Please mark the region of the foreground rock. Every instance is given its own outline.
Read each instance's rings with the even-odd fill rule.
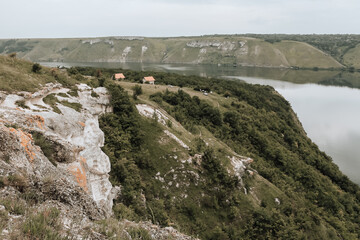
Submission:
[[[81,193],[90,197],[96,204],[99,210],[104,211],[107,215],[111,215],[112,201],[113,197],[112,186],[109,181],[110,163],[109,158],[100,150],[104,143],[104,133],[99,129],[98,118],[99,114],[108,111],[107,105],[109,101],[105,88],[94,89],[98,97],[91,97],[91,88],[81,83],[76,97],[71,97],[65,93],[70,89],[62,88],[58,85],[50,85],[45,90],[24,97],[8,95],[0,105],[0,114],[2,134],[3,155],[9,159],[9,163],[16,168],[16,171],[23,171],[31,178],[42,179],[48,175],[56,179],[63,179],[64,186],[76,186],[82,189]],[[55,113],[50,106],[44,103],[43,99],[50,94],[61,94],[56,97],[60,101],[76,104],[82,108],[78,111],[58,103],[54,104],[62,113]],[[20,109],[17,105],[19,100],[24,102],[22,106],[27,106],[28,109]],[[47,147],[52,154],[45,156]],[[43,146],[36,146],[37,142],[43,142]],[[18,148],[15,155],[14,147]]]
[[[111,169],[109,158],[101,149],[104,144],[104,133],[100,130],[98,119],[99,115],[113,110],[109,106],[109,97],[105,88],[92,89],[84,84],[78,85],[75,93],[69,94],[70,89],[63,88],[58,84],[49,84],[40,91],[32,94],[26,92],[15,94],[0,93],[0,166],[0,239],[22,238],[30,231],[27,227],[48,221],[52,227],[47,234],[54,233],[74,239],[105,239],[116,237],[123,239],[132,239],[131,235],[133,231],[143,231],[153,239],[193,239],[178,232],[172,228],[162,228],[147,222],[134,223],[126,220],[120,221],[111,218],[113,200],[119,192],[119,188],[113,188],[109,180],[109,173]],[[46,96],[55,97],[55,103],[50,103],[46,100]],[[46,237],[55,238],[54,234]],[[46,229],[50,226],[42,226]]]

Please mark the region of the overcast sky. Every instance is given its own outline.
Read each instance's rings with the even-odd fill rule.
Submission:
[[[217,0],[80,0],[0,0],[0,38],[54,38],[114,36],[147,36],[151,37],[176,36],[189,36],[211,34],[273,33],[297,33],[301,34],[314,33],[343,33],[360,33],[360,0]]]

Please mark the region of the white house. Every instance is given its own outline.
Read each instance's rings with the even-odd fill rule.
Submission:
[[[121,80],[125,79],[125,77],[123,73],[117,73],[114,75],[114,79],[117,80]]]
[[[145,83],[154,84],[155,82],[155,80],[153,76],[148,76],[143,78],[143,83]]]

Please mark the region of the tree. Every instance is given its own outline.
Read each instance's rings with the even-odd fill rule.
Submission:
[[[36,63],[34,64],[33,64],[32,68],[32,72],[37,73],[39,73],[42,68],[40,64]]]
[[[133,97],[136,101],[138,95],[141,95],[142,94],[142,90],[141,86],[137,85],[136,85],[132,88],[133,90]]]
[[[137,95],[137,96],[142,94],[142,87],[139,85],[135,85],[133,88],[134,93]]]

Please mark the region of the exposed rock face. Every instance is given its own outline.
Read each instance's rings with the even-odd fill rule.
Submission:
[[[158,122],[164,125],[166,125],[169,118],[163,113],[158,109],[153,108],[153,107],[146,104],[137,104],[136,107],[139,113],[144,116],[148,118],[152,118],[156,117]]]
[[[247,168],[247,166],[253,162],[253,159],[247,157],[233,156],[231,157],[229,157],[234,170],[234,174],[240,178],[242,177],[244,173]]]
[[[35,94],[21,94],[25,97],[14,95],[5,95],[0,102],[0,155],[7,159],[12,168],[6,171],[7,167],[3,165],[1,175],[5,176],[17,172],[24,173],[30,181],[30,185],[34,188],[38,188],[42,194],[48,195],[50,199],[59,200],[63,202],[80,205],[87,211],[94,212],[89,215],[98,218],[103,215],[111,215],[112,209],[112,201],[116,192],[109,181],[110,163],[109,158],[100,150],[104,143],[104,135],[99,127],[98,118],[99,114],[112,110],[108,107],[109,99],[105,88],[97,88],[93,90],[100,97],[91,97],[91,88],[84,84],[78,85],[78,98],[64,95],[69,89],[62,88],[58,85],[50,85]],[[81,112],[57,103],[57,107],[61,110],[62,114],[55,113],[50,106],[43,102],[43,98],[51,93],[62,93],[62,97],[58,96],[59,101],[65,100],[71,103],[82,104]],[[46,140],[46,144],[50,144],[52,151],[45,156],[45,150],[35,144],[39,136]],[[15,102],[19,100],[24,100],[29,109],[20,109]],[[54,179],[50,187],[44,188],[43,183],[48,176]],[[48,159],[52,159],[53,165]]]
[[[202,41],[192,41],[187,43],[186,46],[188,47],[197,48],[201,48],[201,50],[205,47],[214,47],[222,50],[223,51],[231,51],[235,49],[236,49],[236,44],[235,42],[225,41],[207,40],[204,40]]]
[[[109,239],[104,234],[109,228],[118,230],[115,236],[121,239],[132,239],[129,233],[134,228],[144,229],[152,239],[178,239],[182,240],[195,239],[179,232],[171,227],[162,228],[149,222],[142,222],[136,223],[125,220],[119,221],[109,218],[112,213],[112,201],[119,190],[113,187],[109,181],[109,173],[111,168],[109,159],[101,149],[104,144],[104,133],[99,129],[98,115],[113,110],[108,107],[109,99],[106,89],[102,88],[93,89],[83,84],[78,85],[78,97],[66,97],[65,93],[70,90],[55,84],[50,84],[45,88],[33,94],[24,93],[20,95],[0,93],[0,179],[2,184],[7,183],[0,190],[0,198],[25,204],[30,213],[15,215],[5,211],[4,205],[0,201],[0,212],[6,215],[6,224],[0,228],[0,239],[6,239],[15,238],[23,236],[21,225],[28,220],[29,214],[44,214],[54,207],[59,211],[58,223],[61,227],[60,234],[75,239]],[[57,103],[62,114],[55,113],[50,106],[44,103],[43,98],[52,93],[61,101],[81,104],[82,108],[80,112]],[[23,198],[23,193],[30,194],[35,198],[35,203],[27,203]],[[29,109],[24,109],[17,106],[20,99]],[[96,92],[99,97],[91,97],[92,90]]]

